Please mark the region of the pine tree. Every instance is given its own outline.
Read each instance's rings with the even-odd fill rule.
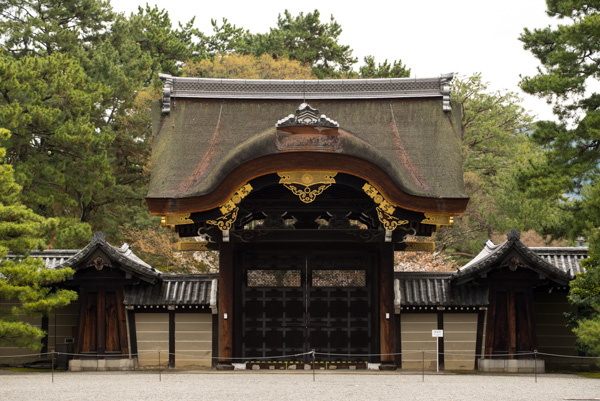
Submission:
[[[14,182],[12,166],[0,162],[0,302],[12,302],[14,306],[0,308],[0,346],[8,346],[27,347],[33,349],[41,348],[40,340],[45,334],[42,330],[20,320],[19,316],[28,316],[32,317],[47,316],[55,309],[67,305],[78,297],[74,291],[52,288],[53,284],[63,281],[74,272],[70,269],[51,270],[46,268],[41,260],[25,257],[30,250],[43,248],[44,244],[40,239],[44,232],[56,229],[57,223],[52,219],[45,219],[19,203],[20,187]],[[0,139],[5,139],[10,135],[6,129],[0,129]],[[0,147],[0,160],[4,160],[6,155],[5,149]],[[22,256],[14,258],[6,258],[9,251]]]

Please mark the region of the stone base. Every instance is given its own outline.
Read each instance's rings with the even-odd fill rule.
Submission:
[[[124,358],[120,359],[73,359],[69,361],[69,371],[130,371],[135,370],[137,363],[136,359]]]
[[[230,363],[223,363],[219,362],[216,366],[216,370],[221,371],[230,371],[234,370],[234,366]]]
[[[386,363],[384,362],[379,365],[379,370],[382,371],[394,371],[398,368],[397,367],[394,363]]]
[[[545,364],[543,360],[523,359],[479,359],[479,371],[497,373],[533,373],[537,370],[537,373],[545,373]]]

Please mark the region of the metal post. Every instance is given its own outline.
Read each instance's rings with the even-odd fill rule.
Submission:
[[[52,354],[51,362],[52,374],[52,383],[54,383],[54,368],[55,352],[53,349]]]
[[[438,374],[439,372],[439,337],[437,337],[436,340],[436,363],[437,367],[436,370]]]
[[[312,362],[313,378],[313,383],[315,380],[315,351],[313,348],[312,353]]]
[[[538,349],[534,350],[534,371],[535,381],[537,384],[537,350]]]
[[[422,380],[424,383],[424,374],[425,370],[424,365],[424,350],[422,350]]]
[[[158,363],[159,367],[158,365],[159,371],[159,382],[163,381],[162,380],[161,373],[161,360],[160,355],[161,351],[159,349],[158,352]]]

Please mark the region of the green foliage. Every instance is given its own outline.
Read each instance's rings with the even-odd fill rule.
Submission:
[[[145,79],[148,83],[155,79],[158,72],[174,75],[181,75],[182,63],[194,57],[202,57],[205,53],[204,44],[197,45],[193,42],[195,37],[204,37],[197,29],[193,28],[194,17],[184,25],[179,24],[179,29],[173,29],[171,20],[166,10],[159,10],[157,6],[151,7],[147,4],[145,8],[138,7],[138,13],[127,19],[121,16],[116,19],[120,29],[114,29],[113,34],[122,37],[124,30],[128,31],[128,35],[134,39],[143,54],[148,57],[151,64],[149,70],[152,75]]]
[[[228,22],[229,21],[224,17],[220,26],[216,20],[211,19],[211,23],[213,28],[213,34],[211,37],[200,33],[200,43],[199,47],[200,51],[196,58],[213,58],[218,55],[229,54],[240,50],[245,47],[245,41],[249,40],[250,33],[242,28],[237,27]]]
[[[379,63],[376,66],[375,60],[373,56],[366,56],[364,59],[364,65],[359,68],[359,76],[362,78],[403,78],[410,77],[411,70],[406,68],[406,65],[402,64],[402,60],[393,61],[393,64],[389,64],[386,58],[383,64]]]
[[[351,46],[339,44],[339,39],[342,29],[332,16],[328,23],[321,22],[319,10],[307,14],[301,13],[294,17],[287,9],[283,15],[279,15],[276,28],[271,28],[270,32],[265,34],[254,34],[246,33],[240,47],[234,46],[235,50],[245,53],[256,55],[268,54],[275,58],[283,57],[303,63],[311,66],[318,79],[339,77],[343,74],[350,72],[353,64],[357,61],[352,55]],[[237,36],[231,36],[237,40]]]
[[[59,52],[67,52],[72,55],[81,53],[85,47],[89,48],[94,46],[102,40],[108,26],[114,17],[108,1],[88,0],[0,0],[0,34],[3,44],[3,51],[17,57],[29,56]]]
[[[333,78],[398,78],[410,76],[410,71],[400,60],[390,63],[386,60],[382,63],[376,64],[373,56],[364,57],[365,65],[360,67],[358,73],[351,68],[358,60],[352,56],[352,49],[347,45],[340,45],[339,40],[342,28],[331,15],[330,22],[321,22],[319,11],[293,16],[286,10],[283,15],[279,15],[276,28],[271,28],[267,34],[255,34],[231,24],[224,18],[219,25],[216,20],[211,20],[214,35],[208,36],[195,32],[201,38],[192,61],[203,63],[204,67],[198,73],[203,74],[211,60],[215,63],[231,59],[226,55],[253,55],[258,62],[265,63],[265,55],[286,63],[293,61],[312,68],[312,74],[316,79]],[[270,78],[269,74],[259,73],[258,76],[265,76],[269,79],[293,79],[296,74],[287,74],[282,78]],[[215,74],[215,77],[236,77],[236,71],[229,71],[225,74]],[[248,78],[246,71],[242,69],[240,78]],[[208,75],[196,75],[188,70],[187,76],[206,76]]]
[[[541,65],[536,76],[524,78],[521,83],[522,90],[543,98],[553,105],[553,111],[558,118],[557,122],[540,122],[531,137],[544,151],[543,158],[532,161],[529,167],[520,174],[521,187],[530,187],[537,198],[561,199],[567,219],[554,234],[573,238],[586,233],[591,246],[590,258],[584,263],[586,270],[571,283],[569,301],[578,308],[578,312],[570,315],[570,319],[582,350],[600,356],[600,259],[599,255],[600,237],[600,179],[600,94],[594,91],[600,77],[600,1],[558,0],[547,0],[548,15],[558,18],[559,25],[531,31],[526,28],[520,39],[526,48],[540,61]]]
[[[584,269],[583,273],[578,274],[575,279],[570,283],[569,302],[577,308],[576,312],[567,315],[569,321],[577,338],[577,345],[580,351],[590,355],[600,356],[600,229],[596,228],[590,231],[590,241],[592,245],[590,249],[589,258],[581,262]]]
[[[192,21],[179,29],[172,29],[167,13],[148,6],[129,18],[113,13],[108,2],[93,0],[52,1],[48,0],[0,1],[0,27],[3,56],[0,61],[0,126],[12,131],[13,137],[2,144],[8,148],[7,159],[14,167],[17,180],[24,188],[23,201],[38,214],[61,217],[61,226],[70,228],[57,234],[52,243],[59,246],[74,247],[88,240],[92,228],[116,234],[118,225],[135,217],[121,214],[123,208],[146,213],[143,201],[148,174],[147,165],[150,149],[150,101],[143,94],[150,93],[156,98],[153,86],[158,85],[157,70],[177,74],[183,62],[194,53]]]
[[[528,202],[527,198],[518,193],[511,192],[514,185],[513,172],[521,164],[525,163],[524,155],[528,154],[530,145],[525,134],[531,125],[531,118],[520,105],[520,99],[514,92],[489,92],[487,83],[483,82],[480,73],[469,77],[456,77],[453,82],[452,94],[462,113],[460,132],[462,140],[463,167],[466,188],[470,201],[465,215],[455,218],[454,227],[444,228],[436,235],[437,248],[463,258],[460,262],[467,261],[480,251],[484,242],[497,232],[505,231],[511,228],[525,229],[519,218]],[[504,197],[503,208],[508,206],[506,196],[511,196],[511,210],[499,209]],[[510,224],[521,223],[511,227],[507,227],[509,217]]]
[[[0,182],[4,185],[0,186],[0,301],[14,302],[14,306],[7,308],[0,308],[0,345],[22,346],[36,349],[42,347],[38,340],[44,335],[43,331],[19,320],[19,316],[28,316],[35,317],[49,314],[55,309],[66,305],[76,299],[76,293],[69,290],[53,290],[52,284],[63,281],[74,272],[70,269],[51,270],[45,268],[41,260],[29,258],[7,258],[8,251],[25,256],[31,249],[41,248],[45,245],[41,239],[49,232],[56,229],[57,223],[54,219],[45,219],[24,206],[19,202],[20,187],[14,181],[12,168],[0,161]],[[10,135],[6,129],[0,129],[0,140],[6,141]],[[0,156],[5,156],[5,149],[0,147]]]
[[[598,191],[588,189],[598,187],[600,159],[600,94],[594,92],[592,82],[597,83],[600,78],[600,65],[598,61],[600,54],[600,1],[589,2],[560,0],[548,0],[548,15],[558,18],[560,25],[531,31],[526,28],[520,39],[542,65],[537,76],[523,78],[521,85],[524,91],[547,99],[559,120],[555,122],[546,121],[538,123],[531,137],[544,151],[544,157],[533,162],[521,175],[521,187],[532,186],[540,197],[558,199],[569,196],[575,199],[564,206],[571,216],[570,222],[557,235],[573,237],[580,235],[591,227],[600,227],[600,214],[586,212],[588,202],[598,203]]]
[[[588,355],[600,356],[600,315],[596,315],[594,318],[579,320],[578,326],[573,329],[573,332],[577,335],[578,349],[584,352]]]
[[[224,20],[220,23],[212,19],[213,33],[205,35],[193,27],[194,19],[174,28],[166,11],[147,5],[128,16],[113,12],[108,0],[0,0],[0,126],[12,132],[13,136],[0,142],[7,150],[5,157],[14,170],[16,181],[24,189],[19,198],[28,209],[45,218],[56,218],[49,242],[54,247],[79,247],[86,244],[93,229],[103,231],[111,241],[118,242],[124,238],[118,228],[124,224],[144,221],[148,214],[144,199],[148,177],[151,134],[150,103],[160,96],[158,72],[213,77],[282,79],[302,79],[342,77],[406,77],[410,71],[399,61],[376,64],[372,56],[365,59],[366,65],[358,74],[352,70],[355,59],[349,46],[340,44],[341,26],[332,18],[323,22],[318,11],[294,16],[287,11],[278,17],[277,26],[265,34],[253,34]],[[10,197],[9,187],[3,186]]]
[[[106,149],[113,139],[112,133],[97,129],[93,119],[101,117],[102,111],[96,107],[107,93],[101,85],[89,83],[77,61],[61,53],[57,53],[44,57],[25,57],[17,60],[5,58],[0,61],[0,92],[3,96],[0,100],[0,125],[12,131],[11,138],[2,142],[7,149],[7,160],[15,166],[15,174],[24,189],[23,200],[38,213],[49,217],[59,215],[83,218],[81,206],[92,203],[95,194],[114,184]]]
[[[193,77],[214,78],[262,79],[315,79],[310,67],[296,61],[283,58],[274,59],[267,55],[258,56],[233,54],[216,55],[213,59],[205,59],[198,62],[191,61],[184,66],[183,71],[184,75]]]
[[[77,299],[77,295],[74,291],[62,289],[52,289],[51,284],[63,281],[74,272],[70,269],[60,269],[56,270],[46,269],[40,259],[27,258],[15,261],[5,260],[0,263],[0,301],[16,302],[11,308],[0,308],[0,346],[9,346],[26,347],[32,349],[40,349],[42,345],[39,340],[46,334],[41,330],[19,319],[24,316],[33,317],[48,316],[54,310],[65,306]]]

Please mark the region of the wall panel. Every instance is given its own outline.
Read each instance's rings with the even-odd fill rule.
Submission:
[[[205,313],[175,313],[175,354],[176,352],[175,365],[177,368],[188,367],[211,367],[212,347],[212,315]]]
[[[135,322],[139,357],[138,358],[140,368],[158,367],[158,351],[161,350],[160,361],[161,366],[166,367],[168,363],[169,343],[169,317],[168,313],[135,313]]]
[[[402,362],[402,369],[411,370],[421,370],[423,365],[423,355],[421,351],[425,351],[425,370],[436,370],[436,339],[432,337],[432,330],[437,329],[437,313],[402,313],[401,320]]]
[[[477,313],[444,313],[444,349],[445,355],[444,357],[446,370],[473,370],[474,366],[477,328]]]

